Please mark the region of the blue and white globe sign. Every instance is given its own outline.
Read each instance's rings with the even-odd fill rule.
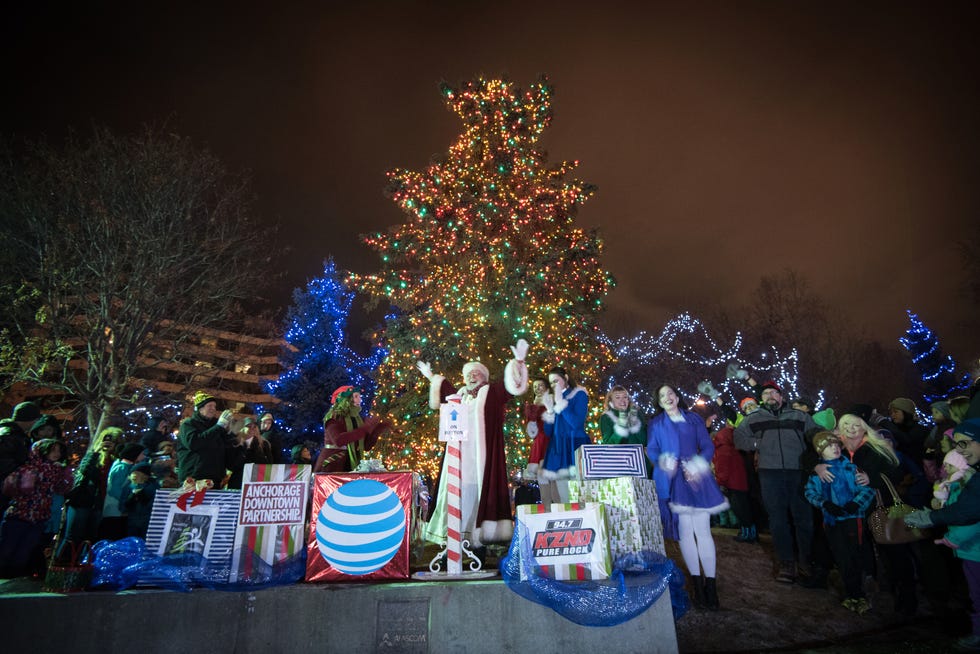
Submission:
[[[323,504],[318,516],[316,531],[319,550],[324,559],[335,569],[346,574],[355,575],[369,574],[382,568],[398,553],[404,539],[406,520],[404,508],[396,493],[388,486],[378,481],[367,479],[361,479],[344,484],[332,493]]]

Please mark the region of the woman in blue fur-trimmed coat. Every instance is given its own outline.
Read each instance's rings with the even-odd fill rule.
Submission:
[[[654,464],[654,478],[660,506],[665,538],[678,540],[682,555],[694,583],[695,603],[716,610],[719,606],[715,582],[716,568],[716,551],[710,528],[710,515],[727,510],[730,506],[717,485],[709,463],[714,453],[714,447],[703,419],[688,410],[685,402],[671,385],[663,385],[658,388],[657,399],[658,409],[648,426],[647,455]]]

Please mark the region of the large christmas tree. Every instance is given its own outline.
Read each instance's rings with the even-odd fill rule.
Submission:
[[[364,407],[369,406],[374,388],[370,375],[384,356],[384,351],[377,347],[365,358],[351,348],[347,330],[348,319],[355,294],[344,285],[332,259],[327,259],[322,275],[309,281],[304,289],[298,288],[293,291],[293,303],[286,315],[285,339],[288,344],[281,353],[280,359],[284,372],[276,379],[266,383],[266,391],[283,401],[276,421],[286,433],[284,443],[290,445],[308,440],[318,443],[322,440],[322,420],[330,405],[330,394],[336,387],[349,384],[361,387]]]
[[[910,326],[905,336],[899,339],[902,345],[908,350],[913,362],[921,376],[922,384],[922,396],[926,403],[949,399],[949,398],[966,392],[970,385],[970,375],[956,373],[956,364],[950,355],[944,355],[937,336],[912,311],[907,311],[910,322]]]
[[[436,418],[428,408],[428,385],[415,368],[416,360],[430,361],[434,371],[461,385],[461,367],[466,360],[480,359],[498,379],[515,340],[523,337],[532,345],[527,366],[532,377],[560,364],[587,387],[597,410],[598,383],[611,358],[594,321],[614,280],[600,265],[602,244],[596,233],[573,227],[576,209],[594,193],[595,187],[566,177],[578,166],[576,161],[547,166],[545,153],[534,148],[551,119],[551,88],[545,78],[524,91],[508,81],[478,79],[459,88],[442,87],[445,102],[464,122],[465,130],[444,159],[419,172],[400,169],[389,172],[389,194],[408,217],[407,222],[363,239],[381,258],[381,270],[354,280],[374,301],[388,300],[396,311],[386,322],[383,335],[390,354],[377,371],[377,409],[391,416],[395,428],[382,444],[386,464],[436,474],[443,448],[437,440]],[[512,467],[524,464],[529,444],[517,428],[516,402],[508,430],[508,460]]]

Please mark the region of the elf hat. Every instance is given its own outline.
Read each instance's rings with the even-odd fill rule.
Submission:
[[[346,385],[336,388],[331,395],[331,405],[336,404],[339,398],[343,397],[348,399],[352,397],[354,393],[360,391],[357,387],[350,385]]]

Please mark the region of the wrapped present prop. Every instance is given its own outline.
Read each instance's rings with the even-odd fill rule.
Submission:
[[[569,496],[572,501],[605,503],[611,553],[614,561],[627,554],[637,554],[647,550],[665,555],[663,531],[655,487],[653,480],[623,477],[614,479],[569,481]]]
[[[576,451],[576,464],[579,478],[584,480],[628,477],[647,478],[647,473],[645,448],[640,444],[623,444],[619,445],[605,444],[587,444],[579,447]]]
[[[528,554],[528,565],[521,565],[521,575],[524,580],[530,575],[560,580],[598,580],[608,578],[613,568],[608,543],[604,507],[597,503],[587,503],[580,505],[552,505],[552,511],[544,512],[542,505],[521,505],[517,507],[518,532],[523,539],[525,533],[528,542],[521,547],[521,555]]]
[[[241,492],[236,490],[211,490],[192,481],[171,494],[162,489],[156,493],[146,538],[147,550],[155,555],[168,557],[179,565],[180,555],[185,555],[187,569],[184,576],[188,580],[205,579],[210,584],[228,583],[230,579],[233,549],[241,501]],[[151,573],[140,577],[140,584],[169,586],[174,582],[170,577],[155,579]]]
[[[305,543],[305,532],[312,468],[308,465],[284,464],[246,464],[244,469],[240,508],[234,547],[231,581],[255,583],[297,581],[303,578],[303,559]]]
[[[312,513],[307,546],[306,581],[338,581],[343,582],[408,579],[410,571],[410,552],[413,536],[418,534],[416,508],[422,479],[413,472],[390,472],[382,473],[314,474]]]

